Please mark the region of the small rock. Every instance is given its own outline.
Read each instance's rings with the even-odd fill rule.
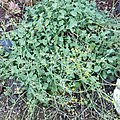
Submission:
[[[117,79],[116,87],[113,94],[114,104],[116,110],[119,115],[120,115],[120,79]]]
[[[7,39],[9,40],[0,40],[0,46],[3,46],[1,47],[5,50],[3,51],[10,52],[11,50],[12,44],[11,40]]]

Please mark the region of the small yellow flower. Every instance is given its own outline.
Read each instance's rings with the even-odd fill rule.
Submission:
[[[114,100],[111,101],[114,105],[115,101]]]
[[[99,95],[99,99],[100,98],[103,96]]]
[[[18,94],[20,92],[20,88],[18,87],[15,89]]]
[[[72,96],[71,100],[74,101],[74,98]]]
[[[76,48],[76,53],[78,53],[78,50]]]
[[[70,110],[67,111],[70,113]]]
[[[79,99],[75,99],[75,102],[79,101],[77,100]]]
[[[63,102],[62,106],[63,108],[65,104]]]
[[[74,58],[70,58],[71,61],[75,62],[75,59]]]
[[[29,104],[29,102],[26,102],[26,104]]]
[[[110,99],[106,98],[107,101]]]
[[[84,105],[84,101],[83,103],[84,100],[81,96],[80,104],[83,105]]]
[[[75,113],[77,117],[78,115],[77,111],[76,113]]]
[[[71,51],[74,51],[74,48],[72,48]]]
[[[88,76],[89,74],[88,70],[87,72],[86,70],[85,75]]]
[[[77,68],[80,68],[80,64],[77,64]]]
[[[74,89],[76,88],[72,88],[72,91],[76,90]]]
[[[68,70],[66,73],[69,74]]]

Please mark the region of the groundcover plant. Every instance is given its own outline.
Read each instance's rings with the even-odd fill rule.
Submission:
[[[7,79],[12,76],[23,83],[26,89],[27,103],[29,107],[29,111],[32,112],[35,107],[38,103],[44,104],[46,107],[50,103],[54,101],[54,98],[56,98],[57,104],[61,105],[71,97],[73,91],[77,93],[81,93],[81,91],[97,91],[101,90],[101,86],[102,80],[113,80],[117,76],[116,72],[119,68],[119,47],[120,43],[118,26],[114,26],[116,23],[113,19],[107,18],[105,14],[98,12],[96,7],[94,3],[90,3],[86,0],[44,0],[31,7],[27,7],[25,11],[24,18],[14,31],[9,32],[6,36],[11,39],[12,43],[13,43],[12,52],[8,53],[2,53],[2,58],[0,62],[0,78]],[[84,100],[84,104],[89,104],[91,95],[87,94]],[[81,97],[75,101],[81,105]]]

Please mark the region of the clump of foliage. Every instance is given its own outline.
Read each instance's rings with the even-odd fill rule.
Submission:
[[[71,0],[45,0],[32,7],[28,7],[25,12],[24,19],[20,25],[19,25],[17,30],[10,32],[9,36],[13,42],[13,50],[10,54],[6,53],[5,56],[0,63],[0,77],[5,79],[11,76],[13,76],[23,83],[26,88],[28,101],[33,105],[37,104],[38,102],[46,104],[53,100],[54,96],[62,96],[66,94],[72,94],[73,89],[77,91],[81,89],[92,90],[96,90],[101,87],[100,80],[106,79],[113,79],[119,66],[118,61],[119,50],[118,50],[120,39],[118,39],[118,34],[113,26],[114,22],[103,14],[98,12],[96,8],[94,3],[90,3],[85,0],[74,0],[74,2]]]

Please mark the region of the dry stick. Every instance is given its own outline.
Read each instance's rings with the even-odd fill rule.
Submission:
[[[57,103],[55,96],[54,95],[54,99],[56,108],[56,112],[55,116],[53,120],[55,119],[58,113],[58,108],[59,110]]]
[[[14,107],[20,98],[23,98],[22,97],[26,92],[23,93],[23,94],[19,96],[19,98],[17,98],[16,103],[14,103],[11,109],[8,113],[9,114],[8,117],[9,119],[11,117],[12,111]],[[27,102],[23,99],[21,100],[24,100],[25,104]]]

